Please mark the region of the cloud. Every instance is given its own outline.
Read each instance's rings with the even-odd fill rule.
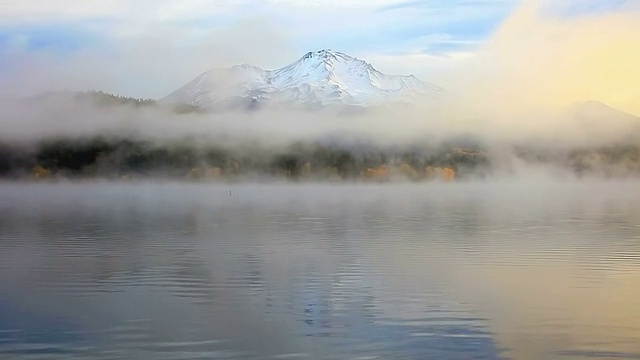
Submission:
[[[409,9],[406,3],[396,0],[352,1],[317,1],[269,0],[260,2],[221,0],[217,1],[197,0],[143,0],[139,1],[109,0],[101,2],[89,2],[77,0],[56,0],[44,3],[33,0],[0,4],[0,65],[6,67],[15,83],[21,83],[16,78],[22,74],[34,79],[33,73],[43,73],[42,68],[30,72],[25,66],[36,63],[51,67],[58,75],[48,76],[50,85],[72,83],[71,87],[93,87],[137,96],[156,97],[166,93],[200,73],[219,64],[250,63],[269,68],[283,66],[307,51],[329,48],[368,59],[364,56],[422,52],[430,55],[467,50],[475,42],[482,40],[508,11],[504,0],[476,2],[457,0],[446,4],[442,1],[426,1],[415,4],[416,9]],[[379,9],[402,4],[392,16]],[[95,68],[96,72],[81,74],[84,68]],[[75,79],[64,79],[63,73],[71,73]],[[7,83],[6,75],[1,73],[3,82]],[[400,72],[417,72],[412,68]],[[152,76],[153,69],[161,70]],[[181,77],[180,82],[172,80]]]
[[[413,0],[409,1],[405,1],[395,2],[391,4],[380,7],[379,10],[384,12],[403,9],[427,9],[432,10],[436,9],[441,10],[449,10],[452,8],[467,8],[481,7],[488,8],[505,5],[510,5],[514,3],[514,0],[451,0],[447,1],[439,0]]]
[[[24,45],[28,38],[1,52],[4,71],[0,70],[1,87],[0,92],[27,95],[46,91],[98,89],[130,96],[160,98],[206,70],[217,67],[224,67],[243,62],[253,62],[261,66],[273,66],[291,58],[289,38],[270,22],[260,17],[239,22],[219,30],[213,30],[195,35],[188,30],[172,26],[159,26],[148,32],[133,38],[114,40],[103,39],[99,46],[81,48],[71,52],[60,51],[54,47],[34,49]]]
[[[442,76],[442,74],[449,74],[454,69],[459,69],[460,64],[464,63],[471,57],[476,56],[473,51],[456,50],[452,51],[430,53],[419,49],[414,51],[381,54],[375,53],[364,54],[364,58],[375,66],[379,70],[386,74],[414,75],[420,78],[439,85],[446,85],[449,80],[449,76]]]
[[[635,114],[640,114],[640,96],[637,91],[637,86],[640,82],[640,47],[640,14],[622,7],[601,12],[567,16],[553,3],[541,1],[523,1],[518,9],[509,16],[474,56],[461,63],[446,76],[448,84],[463,95],[467,102],[489,112],[502,113],[511,118],[516,114],[538,114],[541,109],[565,106],[574,102],[596,100]]]
[[[96,2],[90,2],[79,0],[57,0],[44,2],[38,1],[29,0],[25,1],[19,1],[5,2],[0,5],[0,17],[4,23],[46,22],[62,20],[71,20],[100,18],[117,16],[128,12],[131,8],[127,1],[121,0],[107,0]]]
[[[556,8],[560,8],[562,14],[566,16],[577,16],[587,14],[600,14],[613,11],[618,11],[631,1],[624,0],[611,0],[607,1],[591,0],[583,0],[581,1],[574,1],[570,2],[564,6],[561,4],[553,4],[552,7]]]
[[[168,21],[175,20],[184,21],[216,14],[226,14],[230,11],[247,5],[250,2],[241,0],[237,1],[225,0],[208,1],[204,0],[162,0],[158,1],[146,0],[135,1],[119,0],[105,0],[97,2],[90,2],[79,0],[56,0],[45,2],[30,0],[6,3],[0,6],[0,17],[4,23],[10,22],[21,23],[42,23],[64,21],[94,21],[98,19],[115,21],[130,20],[143,20]]]

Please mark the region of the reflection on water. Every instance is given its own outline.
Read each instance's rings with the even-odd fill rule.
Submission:
[[[508,184],[386,185],[382,186],[123,184],[0,185],[0,359],[256,359],[261,358],[361,359],[580,358],[640,358],[640,183]]]

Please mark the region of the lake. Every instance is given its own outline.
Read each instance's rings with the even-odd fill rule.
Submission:
[[[631,181],[529,181],[371,185],[127,183],[0,184],[0,359],[517,359],[640,359],[640,183]]]

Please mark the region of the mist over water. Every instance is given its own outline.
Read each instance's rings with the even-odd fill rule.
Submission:
[[[63,93],[22,100],[7,100],[0,110],[0,123],[4,130],[0,137],[0,175],[6,178],[66,179],[71,178],[189,178],[193,174],[221,174],[195,177],[258,181],[285,178],[312,180],[381,178],[385,180],[422,180],[430,177],[428,168],[452,169],[456,178],[465,179],[513,177],[612,177],[616,178],[635,177],[640,173],[639,141],[640,137],[640,119],[595,102],[580,104],[563,112],[536,119],[513,117],[514,124],[501,124],[498,117],[455,117],[447,110],[452,98],[428,106],[400,104],[349,111],[332,108],[309,110],[280,107],[266,107],[255,111],[235,109],[216,111],[180,110],[167,104],[116,97],[99,93]],[[554,127],[545,128],[540,124],[556,120]],[[530,119],[532,125],[519,126]]]
[[[637,260],[640,256],[640,192],[635,182],[506,182],[415,185],[192,185],[176,183],[118,184],[3,184],[0,190],[0,314],[0,358],[109,359],[122,356],[146,359],[360,358],[370,356],[388,358],[543,358],[556,359],[600,356],[631,359],[640,355],[640,305],[634,290],[640,277]]]

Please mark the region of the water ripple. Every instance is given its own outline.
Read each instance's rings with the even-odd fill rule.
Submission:
[[[640,277],[640,190],[627,183],[624,195],[603,184],[564,184],[531,186],[482,184],[391,186],[258,185],[106,184],[8,185],[0,189],[0,359],[341,359],[602,358],[638,358],[640,339],[640,298],[636,292]]]

